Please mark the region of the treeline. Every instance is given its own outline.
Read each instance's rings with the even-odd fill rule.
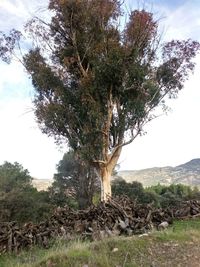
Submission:
[[[172,184],[169,186],[159,184],[157,185],[145,188],[143,186],[140,182],[135,181],[131,183],[129,183],[119,177],[113,181],[112,186],[113,194],[114,196],[119,195],[126,195],[130,198],[144,204],[151,203],[157,207],[161,207],[165,208],[171,206],[176,206],[180,204],[180,202],[188,200],[195,199],[200,200],[200,192],[198,187],[191,188],[191,187],[181,184]]]
[[[56,206],[60,206],[61,207],[67,205],[75,209],[82,209],[87,207],[100,201],[100,186],[94,170],[88,168],[75,159],[73,153],[69,152],[64,155],[62,160],[57,164],[57,172],[54,176],[54,181],[51,187],[46,191],[37,191],[37,189],[32,186],[32,179],[28,171],[22,167],[19,163],[13,163],[6,162],[0,166],[0,221],[17,221],[18,223],[22,223],[30,221],[35,222],[41,221],[49,216]],[[112,181],[112,190],[114,196],[121,195],[126,195],[130,198],[140,203],[151,203],[158,207],[166,207],[178,205],[182,200],[200,199],[200,192],[197,187],[193,188],[181,184],[168,186],[160,185],[144,188],[141,183],[137,182],[128,183],[121,178],[118,177]]]
[[[54,181],[51,187],[49,187],[47,191],[38,191],[32,184],[32,178],[27,169],[24,169],[23,166],[16,162],[15,163],[5,162],[0,167],[0,221],[15,221],[22,223],[29,221],[38,222],[48,217],[56,207],[60,206],[61,207],[67,205],[75,209],[83,209],[93,204],[95,196],[98,202],[100,195],[100,189],[99,180],[94,169],[86,165],[81,160],[77,159],[72,151],[68,151],[59,162],[57,166],[57,171],[54,175]]]

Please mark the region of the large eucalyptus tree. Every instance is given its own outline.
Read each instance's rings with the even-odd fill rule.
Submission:
[[[120,24],[120,19],[123,15],[121,0],[50,0],[48,8],[53,17],[48,22],[35,17],[27,23],[26,29],[33,42],[33,47],[27,52],[22,61],[32,80],[35,91],[35,97],[34,101],[36,118],[43,132],[54,137],[58,140],[63,137],[78,155],[96,168],[102,183],[102,200],[107,200],[111,195],[110,176],[118,160],[123,147],[131,143],[142,131],[143,126],[154,117],[154,111],[156,107],[163,105],[166,96],[175,97],[183,86],[184,82],[194,67],[192,60],[195,56],[199,48],[199,43],[191,40],[182,41],[176,40],[167,43],[161,44],[158,29],[158,22],[153,18],[153,14],[143,10],[135,10],[131,12],[127,23]],[[3,35],[1,40],[2,46],[0,52],[4,60],[8,59],[10,52],[18,41],[20,34],[14,30],[10,38]]]

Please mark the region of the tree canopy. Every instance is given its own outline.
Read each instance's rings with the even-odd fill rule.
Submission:
[[[29,187],[31,184],[32,178],[29,173],[27,169],[24,169],[23,166],[16,162],[12,164],[13,163],[8,162],[4,162],[4,164],[0,165],[0,191],[4,191],[6,194],[15,188],[22,188]]]
[[[131,12],[127,23],[120,25],[120,18],[123,14],[122,0],[50,0],[48,9],[53,13],[50,22],[35,17],[26,24],[25,28],[33,43],[33,47],[24,55],[22,62],[31,77],[35,92],[34,104],[36,118],[43,132],[54,137],[58,140],[63,139],[67,140],[70,146],[79,156],[97,169],[102,180],[102,199],[105,200],[111,195],[110,176],[119,157],[123,146],[131,143],[142,131],[144,125],[154,117],[154,111],[156,107],[165,105],[165,97],[176,97],[195,65],[192,61],[200,47],[198,42],[190,40],[175,40],[162,44],[158,28],[158,21],[154,19],[153,14],[145,10],[135,10]],[[2,35],[0,54],[4,60],[8,61],[15,44],[19,42],[21,34],[17,31],[12,31],[10,37]]]

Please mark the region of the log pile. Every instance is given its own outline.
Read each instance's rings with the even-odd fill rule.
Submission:
[[[191,218],[200,217],[200,201],[194,200],[189,200],[191,201],[182,202],[180,206],[181,207],[175,208],[173,209],[173,213],[175,218],[180,219],[186,219]]]
[[[17,252],[24,248],[29,248],[36,244],[47,248],[49,245],[49,241],[53,238],[60,237],[68,239],[78,236],[84,238],[89,238],[92,240],[101,239],[107,236],[119,235],[124,234],[129,235],[143,233],[149,231],[154,227],[159,228],[159,225],[164,222],[172,223],[173,218],[187,218],[200,215],[200,202],[196,201],[191,201],[185,202],[177,209],[167,209],[163,210],[154,208],[152,204],[144,205],[138,204],[125,197],[117,199],[113,199],[106,203],[101,203],[97,206],[93,206],[85,210],[81,210],[77,211],[73,210],[68,207],[62,208],[57,208],[52,216],[47,220],[38,224],[28,223],[20,227],[18,226],[16,222],[4,223],[0,223],[0,254],[7,252]]]

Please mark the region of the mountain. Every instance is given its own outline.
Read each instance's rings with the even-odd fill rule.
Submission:
[[[198,186],[200,189],[200,158],[194,159],[184,164],[173,167],[168,166],[166,167],[157,167],[140,170],[132,170],[118,171],[118,175],[128,182],[137,181],[141,182],[145,187],[153,185],[157,185],[158,183],[166,185],[182,183],[183,184],[191,186]],[[32,183],[34,187],[35,187],[39,190],[46,190],[51,185],[53,181],[49,179],[33,179]]]
[[[53,181],[51,178],[51,180],[49,179],[41,179],[33,178],[32,182],[33,186],[33,187],[37,188],[38,191],[42,191],[42,190],[46,191],[48,188],[49,187],[50,187]]]
[[[194,159],[184,164],[177,166],[177,168],[183,168],[188,170],[189,171],[199,171],[200,173],[200,159],[198,158],[199,159]]]
[[[157,167],[139,170],[118,171],[118,175],[120,176],[128,182],[137,181],[142,183],[145,187],[153,185],[157,185],[159,183],[164,185],[177,184],[179,183],[191,186],[196,186],[200,187],[200,158],[197,158],[178,166],[174,167],[166,166],[168,167]]]

